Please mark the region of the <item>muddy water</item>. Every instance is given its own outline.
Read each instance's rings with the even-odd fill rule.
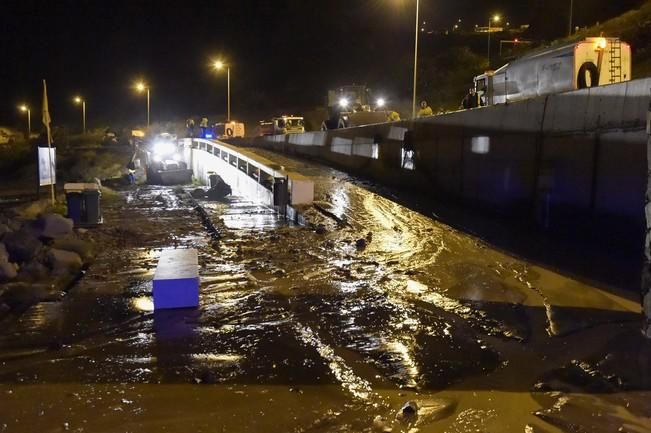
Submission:
[[[648,381],[642,377],[651,359],[637,335],[638,306],[633,300],[586,285],[500,253],[474,239],[375,194],[333,170],[273,156],[282,163],[316,180],[318,207],[304,210],[311,223],[325,226],[325,234],[311,228],[288,225],[267,209],[238,196],[225,203],[202,203],[223,236],[217,243],[207,235],[191,203],[168,188],[143,187],[123,192],[123,199],[106,204],[105,224],[97,235],[105,250],[63,302],[38,304],[18,319],[3,324],[0,339],[0,431],[201,431],[328,432],[332,431],[509,432],[605,431],[649,431]],[[198,310],[153,311],[150,282],[161,249],[172,245],[198,248],[201,268],[201,306]],[[407,400],[417,401],[418,416],[396,415]]]

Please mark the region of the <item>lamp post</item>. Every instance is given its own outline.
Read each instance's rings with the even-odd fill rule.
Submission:
[[[86,100],[79,96],[74,97],[74,101],[77,105],[81,104],[82,110],[82,134],[86,134]]]
[[[491,64],[490,61],[490,42],[491,28],[491,24],[492,22],[499,23],[500,19],[501,19],[500,15],[497,15],[497,14],[490,17],[488,23],[488,48],[487,52],[488,64],[489,69]]]
[[[230,65],[225,64],[222,60],[218,60],[213,63],[214,69],[218,71],[226,68],[227,74],[227,122],[230,122],[231,117],[230,113],[231,113],[230,107],[231,103],[230,104],[231,99],[230,94]]]
[[[574,1],[572,0],[570,0],[569,20],[568,29],[568,36],[571,36],[573,31],[573,5]]]
[[[416,118],[416,107],[417,85],[417,71],[418,49],[419,21],[419,0],[416,0],[415,28],[414,54],[413,79],[412,110],[412,118]]]
[[[141,93],[145,91],[146,91],[147,99],[147,127],[151,126],[150,125],[150,87],[143,82],[138,82],[135,87],[137,91]]]
[[[27,114],[27,122],[28,132],[27,139],[29,140],[31,136],[31,111],[29,107],[27,105],[23,104],[24,105],[19,106],[19,108],[22,112],[26,112]]]

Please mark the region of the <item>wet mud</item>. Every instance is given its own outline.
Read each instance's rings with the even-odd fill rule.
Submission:
[[[589,286],[497,251],[478,240],[369,191],[365,186],[331,169],[274,155],[276,161],[315,180],[317,205],[303,209],[308,225],[291,225],[267,208],[236,195],[223,202],[198,201],[206,216],[198,214],[195,202],[179,189],[143,186],[119,192],[123,198],[106,205],[105,224],[93,234],[104,249],[80,281],[62,300],[36,304],[17,319],[0,323],[0,431],[127,431],[404,432],[498,432],[651,431],[648,427],[651,349],[639,335],[639,307],[636,300]],[[161,248],[177,246],[199,249],[201,284],[200,308],[194,310],[153,311],[151,281]],[[220,236],[211,235],[203,218],[207,218]]]

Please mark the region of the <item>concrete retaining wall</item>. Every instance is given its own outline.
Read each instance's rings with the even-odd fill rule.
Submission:
[[[546,226],[556,226],[570,222],[602,221],[605,217],[624,232],[640,233],[644,225],[644,194],[647,180],[645,118],[650,97],[651,77],[629,82],[570,92],[490,107],[455,112],[423,119],[380,124],[334,131],[264,137],[248,140],[245,144],[269,148],[280,152],[319,159],[350,172],[393,186],[416,188],[431,194],[504,213],[527,216]],[[410,156],[409,149],[413,150],[413,169],[404,155]]]

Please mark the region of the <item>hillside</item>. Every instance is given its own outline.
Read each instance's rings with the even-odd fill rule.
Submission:
[[[560,45],[587,37],[603,35],[609,37],[618,37],[622,40],[630,44],[632,48],[633,57],[632,61],[633,65],[632,78],[639,78],[651,75],[651,0],[647,0],[639,9],[632,10],[598,25],[586,28],[579,31],[569,38],[564,38],[556,41],[550,46]]]

